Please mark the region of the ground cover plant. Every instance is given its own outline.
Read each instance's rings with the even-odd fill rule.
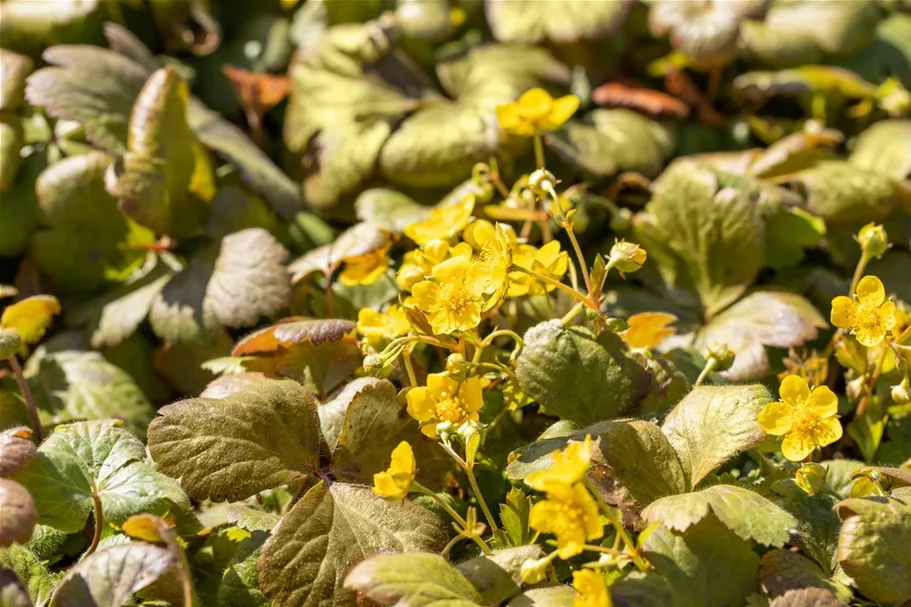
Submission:
[[[0,0],[0,598],[2,606],[147,606],[661,607],[911,605],[911,93],[911,5],[900,0],[715,0],[295,0],[244,2],[129,0]]]

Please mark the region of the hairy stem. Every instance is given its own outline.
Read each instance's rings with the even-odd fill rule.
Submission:
[[[21,393],[26,402],[30,417],[31,417],[39,443],[43,440],[44,437],[37,406],[33,395],[23,373],[23,370],[15,354],[8,358],[9,364],[14,374]]]

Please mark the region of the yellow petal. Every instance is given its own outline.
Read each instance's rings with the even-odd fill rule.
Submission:
[[[439,285],[427,280],[415,283],[412,287],[412,296],[417,307],[425,311],[433,309],[436,304],[439,291]]]
[[[633,315],[627,321],[629,327],[618,335],[632,348],[653,348],[660,344],[664,339],[675,333],[676,329],[667,325],[677,320],[676,316],[669,314],[657,312],[648,312]]]
[[[571,118],[578,109],[580,101],[575,95],[568,95],[553,101],[549,115],[546,118],[542,125],[542,129],[547,130],[554,130],[558,128]]]
[[[826,386],[821,386],[814,389],[808,398],[805,406],[818,416],[824,418],[832,417],[837,414],[838,408],[838,397]]]
[[[553,99],[549,93],[543,89],[539,88],[534,88],[523,93],[516,104],[517,109],[519,116],[523,119],[531,121],[536,121],[541,120],[547,117],[551,110]]]
[[[782,446],[782,453],[788,460],[796,462],[802,461],[811,454],[816,445],[813,441],[811,436],[801,432],[790,432],[784,439]]]
[[[781,401],[795,406],[804,402],[810,396],[810,390],[807,381],[802,377],[795,375],[788,375],[781,383],[779,390]]]
[[[481,383],[479,379],[475,377],[471,377],[462,382],[459,388],[459,396],[464,401],[465,409],[468,413],[475,413],[481,410],[483,406],[483,395]]]
[[[858,304],[850,298],[843,296],[839,296],[833,299],[830,319],[833,325],[842,329],[849,329],[853,324],[858,308]]]
[[[782,402],[773,402],[766,405],[760,413],[758,417],[758,422],[767,433],[772,435],[779,436],[787,433],[792,428],[794,408],[790,405]]]
[[[446,373],[435,373],[428,374],[426,382],[428,388],[435,397],[440,398],[450,397],[455,394],[458,389],[458,382]]]
[[[397,474],[401,474],[413,478],[416,470],[416,462],[411,445],[406,441],[401,441],[397,447],[393,451],[391,455],[390,473]]]
[[[37,295],[22,300],[7,307],[0,318],[0,328],[7,329],[16,329],[19,333],[21,339],[24,344],[34,344],[40,340],[56,315],[60,313],[61,308],[59,302],[55,297],[48,295]]]
[[[610,607],[611,602],[607,587],[602,574],[596,570],[590,569],[583,569],[573,572],[573,586],[579,595],[574,598],[573,607]]]
[[[414,419],[419,422],[426,422],[433,418],[436,412],[436,400],[432,397],[428,388],[424,387],[415,387],[407,392],[406,397],[408,414]]]
[[[858,284],[856,293],[858,301],[869,305],[878,306],[885,301],[885,290],[882,282],[875,276],[865,276]]]
[[[897,323],[895,302],[887,301],[879,307],[877,312],[880,318],[880,321],[886,330],[890,331],[895,328]]]
[[[885,327],[879,323],[871,323],[867,324],[862,324],[854,327],[854,335],[859,343],[866,347],[874,347],[880,344],[885,338],[887,331]]]
[[[388,499],[399,500],[404,499],[406,494],[395,482],[391,474],[384,471],[379,473],[374,474],[374,485],[373,490],[376,495]]]
[[[816,427],[813,434],[813,440],[817,446],[822,447],[833,443],[841,439],[843,433],[843,429],[839,419],[832,417],[831,418],[823,420],[821,424]]]

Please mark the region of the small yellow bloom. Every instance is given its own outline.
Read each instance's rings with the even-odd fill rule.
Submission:
[[[516,236],[512,227],[504,224],[492,224],[485,220],[476,220],[466,227],[463,237],[472,248],[475,254],[474,260],[479,270],[485,278],[485,292],[489,297],[485,311],[497,305],[505,294],[508,286],[508,278],[509,268],[512,263],[513,250],[516,245]]]
[[[655,348],[666,338],[676,333],[676,328],[666,326],[678,319],[675,315],[657,312],[646,312],[633,315],[627,320],[628,328],[618,334],[631,348]]]
[[[894,302],[886,301],[884,285],[876,276],[865,276],[857,286],[856,301],[848,297],[838,296],[832,301],[831,322],[838,328],[852,330],[858,342],[867,347],[873,347],[881,343],[886,336],[896,325],[896,310]]]
[[[431,273],[431,280],[426,280],[416,283],[411,289],[415,305],[425,313],[435,334],[449,334],[455,331],[465,331],[475,328],[479,324],[486,299],[485,295],[486,279],[477,266],[472,263],[470,258],[466,255],[451,258],[435,266]]]
[[[557,553],[560,558],[567,559],[581,553],[586,542],[598,539],[603,536],[603,523],[596,503],[583,484],[578,483],[574,485],[556,484],[549,486],[546,499],[534,504],[530,512],[529,522],[532,528],[540,532],[555,534],[557,541]]]
[[[553,485],[572,485],[582,480],[590,466],[592,451],[592,441],[590,435],[586,435],[584,441],[571,442],[564,450],[555,451],[552,455],[553,461],[550,467],[546,470],[535,472],[527,476],[525,483],[535,490],[548,492]]]
[[[372,344],[380,343],[384,340],[391,340],[408,334],[410,326],[405,310],[397,305],[392,305],[384,312],[379,312],[370,308],[363,308],[359,310],[356,330]]]
[[[611,607],[612,603],[603,575],[599,572],[591,569],[583,569],[578,571],[573,572],[573,586],[578,594],[574,600],[573,607]]]
[[[389,266],[389,250],[392,243],[388,243],[382,247],[356,257],[344,258],[345,267],[339,277],[342,284],[349,286],[373,284],[383,275]]]
[[[513,264],[533,271],[558,281],[565,275],[569,267],[568,253],[560,250],[559,242],[555,240],[548,243],[539,249],[527,244],[522,244],[517,247],[513,257]],[[538,295],[553,291],[555,287],[549,284],[541,282],[529,275],[519,271],[509,273],[509,285],[507,293],[509,297],[519,297],[525,295]]]
[[[782,452],[787,459],[793,461],[801,461],[811,454],[815,448],[825,446],[842,438],[842,426],[837,418],[838,400],[835,394],[826,386],[817,387],[811,391],[806,380],[796,375],[790,375],[783,380],[780,387],[780,401],[767,404],[759,415],[758,421],[767,433],[777,436],[784,436]]]
[[[496,112],[502,130],[508,133],[520,136],[531,136],[539,132],[555,130],[564,124],[575,113],[579,106],[579,99],[573,95],[569,95],[555,99],[546,91],[540,88],[534,88],[524,92],[517,101],[498,106]]]
[[[397,274],[396,281],[399,287],[405,291],[410,291],[414,284],[428,278],[431,274],[433,267],[450,257],[471,254],[471,247],[466,243],[460,243],[453,248],[448,241],[439,239],[428,242],[419,249],[407,252],[403,258],[403,262]]]
[[[408,442],[403,441],[392,451],[390,467],[385,471],[375,474],[373,491],[377,495],[384,498],[394,500],[403,500],[407,495],[416,476],[416,462],[412,448]]]
[[[459,203],[455,205],[435,208],[425,220],[411,224],[404,229],[404,234],[421,246],[433,240],[447,240],[453,237],[466,227],[474,210],[475,200],[474,194],[469,194]]]
[[[427,436],[436,437],[435,424],[447,421],[452,423],[456,430],[467,421],[477,421],[479,417],[478,413],[483,406],[483,398],[481,382],[478,378],[468,378],[459,382],[444,372],[435,374],[428,374],[426,387],[417,387],[410,390],[406,396],[408,414],[422,424],[421,429]]]

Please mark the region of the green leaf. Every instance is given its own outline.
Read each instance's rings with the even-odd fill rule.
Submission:
[[[522,583],[521,568],[526,561],[540,558],[544,556],[543,549],[537,545],[524,545],[496,551],[489,555],[484,555],[463,562],[457,565],[457,569],[480,594],[483,598],[483,604],[490,605],[498,605],[519,594]]]
[[[734,485],[715,485],[701,491],[661,498],[653,502],[643,510],[642,515],[648,522],[660,522],[673,530],[684,531],[713,514],[727,527],[744,540],[753,540],[763,545],[778,546],[786,544],[798,522],[793,516],[769,500],[754,492]]]
[[[149,512],[161,514],[189,509],[189,502],[177,483],[159,472],[145,459],[145,449],[141,441],[111,420],[74,423],[60,428],[40,445],[36,458],[16,477],[35,497],[40,523],[71,534],[82,530],[93,508],[93,495],[100,497],[104,522],[119,524],[134,514]]]
[[[174,67],[165,67],[154,72],[145,83],[132,109],[129,126],[128,149],[122,160],[122,167],[116,168],[106,184],[109,193],[117,197],[120,208],[138,222],[159,234],[187,235],[196,229],[206,210],[201,199],[208,200],[213,193],[211,169],[186,120],[189,97],[188,87]]]
[[[166,549],[148,543],[129,543],[108,548],[89,556],[72,567],[62,579],[54,594],[53,603],[55,607],[120,607],[130,601],[132,594],[144,588],[155,581],[176,563],[176,557]]]
[[[26,95],[30,105],[44,108],[51,116],[61,120],[72,120],[83,125],[88,139],[103,150],[118,154],[126,151],[127,133],[130,113],[137,96],[148,76],[146,69],[122,55],[99,46],[53,46],[43,53],[43,59],[52,65],[60,66],[39,69],[28,79]]]
[[[572,587],[564,585],[550,585],[532,588],[527,590],[522,594],[512,599],[507,605],[507,607],[571,607],[574,603],[575,598],[578,596],[576,592]]]
[[[155,333],[164,339],[176,343],[211,341],[222,327],[237,328],[253,326],[264,316],[274,314],[286,305],[290,296],[289,278],[283,263],[288,253],[269,232],[261,228],[249,228],[224,237],[220,244],[214,244],[193,257],[185,268],[174,276],[156,297],[149,314],[149,319]]]
[[[642,507],[660,498],[685,492],[687,488],[686,474],[672,446],[659,427],[652,423],[640,420],[600,422],[581,431],[576,436],[591,434],[598,442],[605,464],[609,467],[612,475]]]
[[[500,517],[503,527],[513,546],[522,546],[528,542],[530,535],[529,519],[531,503],[527,495],[519,487],[513,487],[507,494],[504,502],[500,506]]]
[[[757,421],[758,413],[772,399],[764,386],[754,385],[715,387],[697,387],[674,408],[664,421],[662,430],[675,450],[685,472],[689,477],[689,486],[694,487],[705,477],[731,458],[759,443],[767,435]],[[725,430],[719,435],[720,427]]]
[[[24,135],[22,121],[19,116],[9,116],[0,121],[0,192],[5,192],[15,183],[21,160],[20,151],[24,142]]]
[[[253,508],[248,506],[237,505],[229,507],[227,515],[228,522],[233,524],[242,529],[249,531],[271,531],[281,519],[278,515]]]
[[[90,291],[111,282],[117,282],[126,278],[140,266],[146,255],[143,247],[154,243],[153,233],[128,219],[117,207],[116,202],[104,189],[104,173],[112,159],[98,151],[87,154],[67,157],[55,163],[42,172],[35,185],[38,203],[40,228],[33,236],[30,247],[30,256],[41,271],[53,279],[57,288],[74,291]]]
[[[756,203],[748,192],[732,187],[724,187],[715,173],[693,161],[682,159],[671,164],[653,184],[653,196],[646,208],[647,214],[636,218],[636,234],[657,264],[667,285],[694,289],[699,296],[708,316],[713,315],[734,301],[756,277],[765,260],[765,228]]]
[[[793,479],[774,484],[775,490],[783,495],[783,500],[779,500],[779,504],[797,518],[798,523],[794,538],[795,542],[807,556],[813,559],[827,572],[833,571],[837,564],[835,555],[841,523],[840,519],[832,508],[839,499],[835,496],[821,493],[810,495],[800,488]],[[828,470],[826,481],[830,487],[834,487],[833,483],[835,474],[830,461],[826,466]]]
[[[635,171],[651,177],[658,175],[666,158],[672,150],[671,134],[661,124],[631,110],[623,109],[600,109],[586,115],[581,121],[570,121],[559,131],[547,134],[545,138],[548,145],[567,162],[597,177],[609,176],[622,171]]]
[[[648,536],[643,546],[644,555],[655,566],[655,572],[665,580],[672,592],[674,607],[698,605],[706,607],[722,607],[742,604],[746,596],[755,589],[759,559],[751,549],[749,542],[739,537],[727,529],[713,517],[708,517],[682,534],[676,534],[660,526]]]
[[[831,591],[845,601],[849,600],[852,594],[851,590],[835,580],[827,577],[817,564],[798,554],[784,549],[777,549],[767,553],[762,557],[759,573],[759,579],[764,591],[774,597],[780,596],[791,590],[805,588],[819,588]]]
[[[538,43],[548,41],[559,43],[571,43],[586,39],[601,39],[616,33],[626,20],[631,4],[628,0],[594,4],[581,0],[572,0],[561,3],[559,10],[553,10],[552,6],[531,0],[493,0],[485,4],[488,23],[497,40],[504,42]]]
[[[287,232],[276,216],[259,196],[250,193],[238,185],[226,185],[220,188],[211,203],[211,208],[207,216],[205,224],[205,233],[211,240],[218,240],[232,233],[249,228],[263,228],[280,240],[286,238]]]
[[[57,580],[57,575],[50,573],[44,564],[40,561],[29,550],[20,546],[15,545],[0,550],[0,568],[7,569],[13,571],[27,591],[35,607],[45,607],[49,604],[52,592]]]
[[[149,451],[164,474],[181,479],[181,484],[192,498],[216,501],[239,501],[262,491],[298,480],[319,468],[320,436],[315,397],[311,391],[292,381],[265,381],[254,390],[238,392],[221,399],[201,398],[184,400],[162,408],[149,426]]]
[[[446,542],[445,524],[428,510],[407,501],[399,503],[389,502],[374,495],[370,489],[337,483],[328,486],[323,481],[313,488],[285,515],[264,546],[259,565],[261,590],[272,600],[275,607],[287,607],[304,604],[347,605],[355,600],[355,593],[343,587],[343,581],[352,568],[372,555],[404,552],[438,552]]]
[[[432,209],[416,202],[405,194],[394,190],[383,188],[371,188],[360,193],[354,203],[358,219],[392,233],[400,234],[407,225],[424,220],[428,216]]]
[[[100,353],[69,350],[65,350],[42,356],[33,355],[26,366],[25,373],[39,409],[44,424],[51,425],[76,420],[113,418],[122,420],[132,432],[144,438],[147,425],[154,415],[154,410],[147,398],[130,375],[106,360]]]
[[[31,538],[37,517],[34,501],[28,491],[20,484],[6,478],[0,478],[0,516],[2,516],[3,523],[0,529],[0,547],[6,547],[15,542],[24,544]]]
[[[911,120],[885,120],[876,123],[869,127],[858,137],[848,161],[855,166],[862,169],[898,180],[906,179],[911,173]]]
[[[721,375],[732,381],[746,381],[763,379],[769,372],[769,361],[765,346],[785,349],[802,345],[817,338],[819,329],[828,328],[827,322],[810,302],[798,295],[784,292],[758,291],[747,296],[716,316],[697,333],[694,346],[701,350],[717,343],[725,343],[735,355],[733,365]]]
[[[35,444],[32,439],[32,430],[23,426],[4,429],[0,435],[0,478],[8,478],[14,475],[29,461],[35,456],[36,452]]]
[[[0,257],[18,257],[28,248],[29,242],[38,224],[38,208],[35,189],[35,179],[47,166],[47,150],[33,150],[29,153],[27,149],[19,149],[16,154],[22,156],[22,160],[15,183],[3,193],[2,207],[3,221],[0,221]]]
[[[442,557],[436,554],[418,553],[373,556],[357,565],[345,578],[345,588],[356,592],[382,604],[394,604],[411,607],[465,607],[486,604],[484,599],[465,577]]]
[[[22,585],[14,572],[7,569],[0,569],[0,604],[4,607],[32,607],[32,603],[30,599],[27,591]]]
[[[888,604],[901,604],[911,598],[911,577],[907,576],[911,568],[911,551],[907,550],[911,542],[911,498],[874,497],[870,498],[844,500],[834,507],[844,521],[838,542],[837,557],[840,566],[864,595],[878,602]]]
[[[542,323],[528,330],[524,337],[526,344],[518,357],[516,370],[523,392],[540,403],[551,414],[584,425],[619,416],[634,406],[646,393],[650,376],[629,356],[627,347],[615,333],[606,330],[596,337],[588,330],[580,327],[564,328],[558,319]]]
[[[825,223],[821,220],[800,210],[781,206],[770,216],[766,220],[766,237],[767,265],[776,270],[797,266],[805,258],[805,250],[813,248],[819,245],[825,232]]]

